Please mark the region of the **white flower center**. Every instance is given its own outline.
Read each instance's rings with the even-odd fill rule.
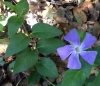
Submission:
[[[76,47],[75,50],[77,53],[81,52],[81,51],[80,47]]]
[[[78,51],[80,50],[79,47],[76,47],[75,50]]]

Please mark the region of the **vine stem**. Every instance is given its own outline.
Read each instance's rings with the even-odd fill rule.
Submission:
[[[27,35],[29,35],[24,24],[22,24],[23,27]]]
[[[53,86],[57,86],[55,85],[46,78],[44,77],[45,80]]]

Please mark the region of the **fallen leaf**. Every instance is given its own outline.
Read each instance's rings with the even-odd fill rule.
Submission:
[[[65,18],[58,17],[54,17],[55,21],[58,23],[68,23],[68,20]]]
[[[5,5],[3,4],[4,0],[0,0],[0,12],[5,10]]]
[[[98,37],[99,31],[100,33],[100,28],[99,27],[100,25],[98,21],[95,21],[93,24],[89,24],[87,30],[89,32],[93,35],[97,37]]]
[[[79,8],[77,7],[73,9],[74,16],[77,21],[77,22],[82,24],[82,22],[86,22],[87,21],[87,17],[86,14]]]
[[[72,8],[73,10],[74,6],[67,6],[65,10],[65,14],[68,21],[72,22],[74,17],[72,12]]]
[[[72,28],[76,28],[81,27],[82,24],[81,24],[77,22],[69,22]]]
[[[53,6],[51,4],[50,6],[46,6],[44,11],[42,11],[43,18],[48,18],[53,19],[53,17],[54,17],[56,12],[54,12],[52,8]]]
[[[88,7],[88,9],[91,16],[92,16],[91,19],[92,20],[94,21],[97,20],[99,15],[98,14],[98,13],[94,7],[92,3],[93,2],[87,2],[89,1],[85,2],[79,5],[78,7],[83,10],[85,11]]]
[[[29,11],[33,12],[32,13],[36,10],[39,10],[40,8],[39,4],[35,2],[29,2]]]
[[[95,0],[95,6],[96,10],[98,10],[99,12],[100,8],[100,4],[99,0]]]
[[[98,40],[95,44],[96,48],[98,46],[100,46],[100,40]]]

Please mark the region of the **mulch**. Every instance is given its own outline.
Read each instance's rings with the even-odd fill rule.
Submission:
[[[25,15],[25,19],[24,24],[28,32],[31,33],[31,27],[35,24],[39,22],[41,22],[49,24],[55,27],[56,27],[62,31],[63,31],[63,34],[59,39],[63,40],[63,36],[69,32],[72,28],[75,28],[81,31],[82,33],[89,32],[97,38],[97,41],[95,45],[93,46],[99,46],[100,44],[100,1],[98,0],[28,0],[29,6],[29,12]],[[5,64],[0,66],[0,86],[28,86],[27,79],[28,74],[29,76],[29,71],[23,72],[20,73],[15,75],[13,74],[13,70],[10,69],[9,65],[16,59],[16,55],[10,57],[6,59],[4,57],[7,47],[9,43],[8,41],[4,42],[0,42],[0,58],[3,58]],[[55,79],[48,78],[52,83],[57,84],[61,82],[63,77],[66,70],[68,70],[67,66],[67,60],[63,61],[61,61],[61,60],[56,52],[48,56],[55,62],[55,63],[57,66],[59,74],[59,77]],[[1,0],[0,3],[0,13],[2,16],[5,12],[9,12],[12,14],[13,12],[1,3],[3,0]],[[36,85],[34,86],[53,86],[44,79],[41,79],[39,83]],[[4,39],[8,36],[7,33],[7,26],[5,26],[4,32],[0,32],[0,39]],[[4,0],[6,1],[8,1],[15,5],[21,0]],[[91,74],[97,74],[98,70],[99,69],[93,69],[91,72]],[[34,42],[37,39],[33,39]],[[83,2],[78,2],[81,1]]]

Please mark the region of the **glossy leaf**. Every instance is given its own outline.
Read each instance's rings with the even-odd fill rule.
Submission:
[[[93,86],[100,86],[100,72],[99,72],[92,85]]]
[[[6,63],[4,62],[2,57],[0,57],[0,65],[4,65]]]
[[[62,82],[61,86],[82,86],[83,85],[86,78],[84,74],[81,70],[68,70],[65,74],[63,79]]]
[[[61,86],[61,82],[57,84],[57,86]]]
[[[22,17],[13,16],[9,18],[8,23],[8,34],[10,38],[14,36],[15,35],[22,24],[24,20],[24,18]]]
[[[3,4],[4,4],[8,7],[15,11],[16,10],[15,6],[11,3],[7,1],[4,1]]]
[[[34,85],[38,83],[39,82],[41,77],[39,73],[36,71],[32,71],[29,76],[28,78],[28,82],[30,85]]]
[[[38,63],[35,65],[38,72],[45,77],[56,78],[58,77],[58,72],[55,64],[51,59],[47,58],[42,58],[39,63]]]
[[[28,11],[29,9],[29,5],[27,1],[28,0],[20,0],[20,1],[16,6],[16,11],[19,16],[25,15]]]
[[[35,37],[44,39],[49,38],[50,38],[61,35],[62,33],[60,30],[55,27],[52,26],[48,24],[42,23],[39,23],[35,24],[32,28],[32,33]]]
[[[92,86],[92,83],[88,83],[86,86]]]
[[[4,26],[1,24],[0,25],[0,31],[3,31]]]
[[[100,46],[96,47],[95,49],[98,53],[96,59],[94,63],[99,66],[100,64],[100,52],[99,54],[100,50]]]
[[[89,78],[92,67],[93,66],[88,63],[80,56],[80,60],[82,65],[82,68],[81,69],[86,76],[88,78]]]
[[[82,33],[81,31],[77,30],[78,32],[79,38],[80,36],[80,38],[81,43],[84,39],[86,35],[86,33]]]
[[[85,83],[85,84],[81,86],[92,86],[92,84],[90,83]]]
[[[27,48],[25,49],[19,53],[18,53],[16,61],[15,59],[14,72],[15,74],[20,72],[28,70],[30,68],[35,65],[38,60],[38,54],[34,51],[33,51],[29,48]]]
[[[96,76],[94,75],[95,76],[90,76],[90,77],[86,79],[85,84],[85,86],[92,86],[94,79],[95,81]]]
[[[83,12],[80,8],[76,7],[78,8],[74,8],[73,11],[74,16],[77,22],[82,24],[82,22],[86,22],[87,21],[87,17],[85,13],[84,14],[84,10]]]
[[[49,54],[55,52],[59,46],[60,47],[64,45],[64,43],[60,40],[55,38],[51,38],[49,39],[40,39],[37,44],[37,49],[38,49],[40,53],[45,54]]]
[[[21,51],[27,47],[30,41],[29,37],[28,37],[21,33],[18,33],[14,35],[10,40],[10,44],[9,44],[5,54],[5,57],[8,57]]]

